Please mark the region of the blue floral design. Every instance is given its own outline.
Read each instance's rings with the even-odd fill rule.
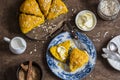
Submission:
[[[70,33],[69,32],[65,32],[63,33],[62,33],[55,37],[50,43],[47,49],[46,55],[47,63],[52,72],[57,76],[62,79],[67,80],[80,80],[90,73],[93,69],[95,65],[96,59],[96,50],[91,40],[85,35],[79,32],[76,32],[76,36],[77,35],[79,40],[86,45],[88,53],[89,53],[89,58],[90,56],[89,62],[85,65],[83,69],[76,71],[78,72],[72,73],[65,71],[58,66],[58,62],[60,61],[57,61],[57,60],[53,58],[54,57],[50,55],[49,48],[54,45],[58,44],[66,40],[71,39]]]

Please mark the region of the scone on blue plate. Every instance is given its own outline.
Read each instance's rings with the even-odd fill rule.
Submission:
[[[68,53],[70,46],[70,40],[66,40],[68,41],[65,41],[57,45],[53,46],[50,48],[50,52],[53,56],[54,58],[62,62],[66,62],[67,59],[69,55]]]
[[[77,69],[83,66],[89,61],[89,57],[87,52],[83,50],[79,50],[78,48],[74,48],[74,50],[73,48],[70,54],[70,60],[69,65],[71,73],[72,72],[76,71]]]

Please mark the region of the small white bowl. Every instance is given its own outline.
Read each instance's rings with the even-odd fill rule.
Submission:
[[[86,10],[82,10],[84,11],[80,11],[77,15],[75,19],[75,23],[78,28],[83,31],[92,31],[90,30],[94,29],[95,25],[96,27],[97,20],[95,15],[92,11]],[[81,15],[82,17],[82,15],[86,13],[88,13],[92,14],[94,22],[92,27],[85,29],[87,28],[83,28],[79,25],[78,21]]]

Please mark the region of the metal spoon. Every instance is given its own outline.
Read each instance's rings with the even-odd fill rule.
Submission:
[[[113,54],[109,54],[106,53],[102,54],[103,59],[104,58],[111,59],[117,61],[119,61],[120,63],[120,58],[117,56]]]
[[[110,42],[109,47],[110,50],[114,52],[119,54],[120,55],[119,51],[118,53],[118,48],[116,44],[114,42]]]
[[[117,61],[119,61],[120,63],[120,56],[116,53],[112,51],[110,51],[110,50],[106,48],[102,48],[102,49],[104,53],[105,54],[102,54],[103,59],[104,58],[111,59]]]

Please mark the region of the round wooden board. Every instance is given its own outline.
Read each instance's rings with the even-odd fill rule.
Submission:
[[[25,34],[26,36],[32,39],[39,40],[46,40],[47,38],[48,36],[49,38],[49,34],[50,35],[60,28],[61,28],[61,25],[62,27],[64,20],[65,22],[66,17],[65,19],[66,15],[63,15],[59,16],[60,17],[53,19],[55,20],[51,20],[47,21],[43,24],[29,32],[30,33]]]
[[[78,0],[74,1],[76,2],[69,0],[64,0],[64,2],[66,5],[68,9],[69,10],[67,14],[63,14],[59,16],[53,20],[46,21],[45,23],[36,28],[29,32],[30,33],[25,34],[26,36],[32,39],[39,40],[46,40],[46,36],[47,37],[51,34],[55,32],[55,31],[60,29],[60,28],[63,24],[63,22],[67,20],[67,21],[71,21],[74,22],[74,18],[72,21],[71,18],[74,17],[75,17],[76,13],[80,12],[76,10],[79,10],[79,8],[83,9],[81,7],[84,5],[79,5],[79,3],[82,3]]]

